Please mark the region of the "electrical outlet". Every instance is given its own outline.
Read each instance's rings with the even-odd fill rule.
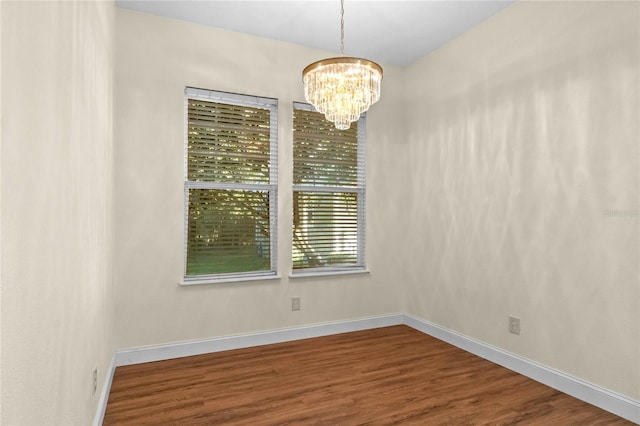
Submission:
[[[93,373],[93,383],[92,394],[95,394],[97,390],[98,378],[97,368],[94,368]]]
[[[512,316],[510,316],[509,319],[509,332],[518,335],[520,334],[520,319]]]
[[[291,298],[291,310],[294,311],[298,311],[301,309],[300,298],[301,297],[293,297],[295,298]]]

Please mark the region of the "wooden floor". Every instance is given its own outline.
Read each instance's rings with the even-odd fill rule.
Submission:
[[[286,424],[371,425],[405,424],[428,425],[529,424],[550,425],[632,425],[622,419],[408,327],[396,326],[358,332],[117,368],[115,373],[104,421],[104,425],[133,424],[282,425]]]

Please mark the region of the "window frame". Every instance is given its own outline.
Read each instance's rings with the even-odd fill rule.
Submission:
[[[184,150],[183,177],[184,182],[183,215],[183,276],[180,285],[188,285],[274,279],[280,278],[278,274],[277,244],[278,194],[278,99],[270,98],[188,87],[184,88]],[[269,200],[270,258],[270,270],[210,274],[188,275],[187,270],[189,212],[189,193],[190,189],[244,190],[267,191]],[[269,152],[269,183],[241,183],[206,181],[190,181],[188,175],[189,141],[189,99],[194,99],[240,106],[245,106],[269,110],[270,121]]]
[[[332,193],[345,192],[357,194],[357,261],[355,265],[339,266],[325,266],[310,268],[293,268],[293,235],[295,231],[292,223],[292,232],[291,271],[289,275],[290,278],[350,274],[369,273],[366,264],[365,248],[366,230],[366,113],[362,113],[358,120],[357,139],[357,186],[307,185],[298,185],[292,182],[292,194],[297,191],[308,192],[325,192]],[[293,102],[292,115],[292,143],[293,145],[294,114],[296,109],[315,112],[320,114],[311,104],[300,102]],[[295,156],[293,150],[291,155]]]

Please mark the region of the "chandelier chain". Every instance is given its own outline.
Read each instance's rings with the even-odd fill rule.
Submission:
[[[344,0],[341,0],[341,48],[340,46],[341,51],[341,55],[345,56],[344,55]]]

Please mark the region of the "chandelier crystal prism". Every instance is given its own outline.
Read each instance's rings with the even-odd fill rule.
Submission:
[[[342,56],[324,59],[313,63],[304,68],[302,75],[306,100],[314,106],[319,112],[324,114],[327,120],[333,122],[337,129],[344,130],[349,129],[352,122],[357,121],[362,113],[368,110],[370,106],[379,100],[380,94],[380,89],[383,73],[381,66],[374,62],[366,59],[344,56],[344,0],[341,0],[341,52]]]

